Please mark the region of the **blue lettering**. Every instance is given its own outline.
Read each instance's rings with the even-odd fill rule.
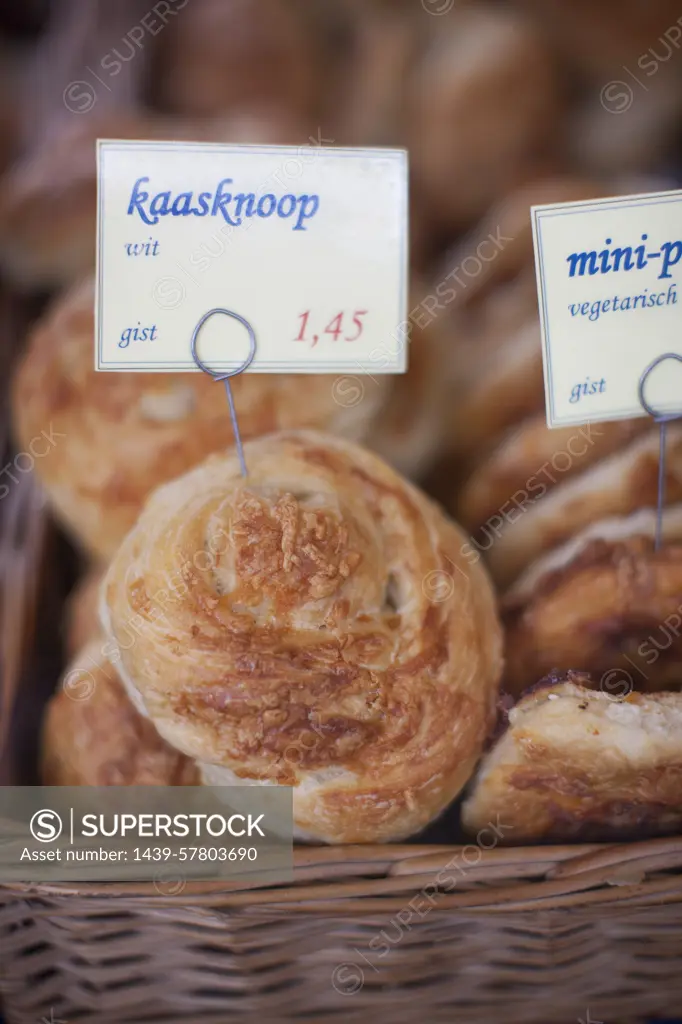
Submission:
[[[612,253],[613,263],[613,270],[616,271],[620,270],[621,261],[624,261],[624,270],[630,270],[634,267],[633,260],[633,254],[631,246],[624,248],[615,248]]]
[[[247,204],[247,208],[244,215],[249,218],[253,217],[254,213],[255,198],[255,194],[252,193],[248,194],[240,193],[235,196],[236,208],[236,215],[241,218],[243,205]]]
[[[661,251],[663,255],[662,269],[658,279],[669,278],[672,276],[669,272],[669,267],[676,265],[682,257],[682,242],[678,241],[674,242],[666,242],[661,247]]]
[[[272,215],[276,208],[276,197],[272,194],[265,194],[259,199],[257,210],[257,215],[262,218],[266,218]],[[264,205],[266,200],[268,201],[268,208],[266,212],[265,205]]]
[[[570,265],[569,277],[574,277],[577,271],[580,276],[584,276],[586,270],[590,275],[594,275],[598,273],[597,264],[597,254],[594,250],[590,252],[574,253],[567,257],[567,261]]]
[[[279,197],[270,192],[258,197],[253,193],[239,193],[234,195],[227,189],[233,182],[232,178],[224,178],[218,184],[215,192],[204,191],[195,196],[193,191],[185,191],[175,194],[168,190],[160,191],[153,195],[143,187],[151,181],[147,175],[139,178],[133,185],[126,213],[131,216],[137,213],[144,224],[155,225],[164,216],[183,217],[192,216],[203,217],[220,215],[227,225],[234,227],[241,226],[243,218],[257,216],[265,220],[275,214],[282,219],[293,219],[293,230],[301,231],[307,229],[307,222],[315,216],[319,209],[320,199],[318,195],[307,194],[297,195],[289,193]],[[136,248],[137,243],[124,243],[129,256],[142,255],[142,248]]]
[[[290,193],[281,197],[278,204],[277,211],[279,218],[288,218],[293,214],[296,207],[296,197]],[[286,201],[288,204],[288,209],[285,213],[284,205]]]
[[[316,214],[319,208],[319,196],[315,195],[303,195],[299,197],[300,211],[294,230],[306,230],[303,221],[310,219]]]
[[[209,203],[212,194],[209,192],[202,192],[198,197],[198,208],[194,208],[192,212],[198,216],[206,216],[209,211]]]
[[[170,201],[170,192],[166,191],[157,194],[152,200],[150,204],[150,212],[158,217],[167,215],[170,211],[169,207]]]
[[[219,183],[215,196],[211,213],[212,216],[216,216],[219,211],[222,215],[224,220],[231,225],[237,226],[242,220],[236,221],[231,218],[226,209],[227,204],[232,200],[232,194],[223,190],[225,185],[232,184],[232,179],[226,178]]]
[[[189,192],[179,194],[174,200],[172,204],[171,211],[172,216],[187,216],[192,214],[193,210],[191,206],[193,195],[193,193]]]
[[[132,216],[136,209],[142,220],[148,224],[154,224],[158,223],[159,217],[150,218],[144,208],[143,203],[147,202],[149,198],[149,193],[141,190],[140,185],[149,181],[149,177],[141,177],[134,184],[127,213]]]

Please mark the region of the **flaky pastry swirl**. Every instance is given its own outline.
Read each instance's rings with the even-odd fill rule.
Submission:
[[[294,824],[300,837],[329,842],[373,842],[404,838],[424,826],[455,797],[473,770],[492,721],[501,665],[501,642],[492,589],[481,565],[466,562],[464,534],[418,491],[374,455],[349,442],[312,432],[275,434],[246,444],[247,479],[242,478],[235,455],[213,456],[190,473],[157,490],[113,560],[102,588],[101,622],[120,650],[120,670],[130,695],[172,745],[203,764],[206,782],[294,785]]]
[[[682,505],[665,509],[663,545],[657,552],[654,547],[656,516],[654,510],[642,510],[626,517],[601,520],[534,563],[502,600],[501,608],[505,634],[505,689],[517,696],[532,681],[555,669],[565,671],[578,663],[606,687],[651,691],[680,687],[682,675]]]

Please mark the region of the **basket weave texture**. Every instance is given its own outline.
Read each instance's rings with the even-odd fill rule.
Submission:
[[[679,1013],[682,999],[682,836],[629,844],[506,848],[482,843],[296,849],[293,884],[283,887],[214,883],[172,884],[0,885],[0,988],[9,1024],[90,1021],[106,1024],[189,1021],[222,1024],[228,1020],[382,1022],[465,1022],[471,1024],[536,1022],[617,1024]],[[60,605],[69,583],[62,580],[64,547],[51,525],[36,482],[26,473],[0,504],[0,618],[2,667],[0,780],[5,784],[33,784],[40,710],[57,678]]]

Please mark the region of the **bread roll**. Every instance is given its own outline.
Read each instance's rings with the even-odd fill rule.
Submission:
[[[420,7],[410,3],[369,4],[363,0],[359,3],[345,4],[351,43],[344,64],[342,80],[337,83],[334,108],[329,110],[333,126],[332,133],[342,145],[399,145],[405,142],[405,115],[406,101],[409,94],[410,72],[423,44],[427,22]]]
[[[591,688],[590,680],[580,673],[569,672],[567,677],[554,676],[526,696],[509,713],[509,727],[481,764],[472,791],[463,805],[462,818],[466,830],[474,833],[494,822],[499,823],[503,842],[515,844],[552,840],[562,842],[644,838],[649,835],[678,831],[682,825],[682,695],[678,693],[643,694],[629,693],[623,700]]]
[[[200,785],[200,779],[195,764],[163,742],[150,721],[139,714],[130,703],[115,670],[105,657],[106,642],[101,635],[89,643],[66,669],[58,690],[48,705],[42,735],[41,773],[43,785],[73,786],[77,785],[104,786],[145,785]]]
[[[562,543],[587,526],[605,518],[624,516],[639,509],[655,507],[658,493],[659,440],[658,430],[650,429],[625,448],[604,459],[578,475],[562,481],[558,466],[555,471],[557,482],[551,491],[516,514],[502,517],[503,522],[496,524],[487,553],[487,562],[499,586],[505,590],[522,571],[543,553]],[[667,483],[666,499],[670,503],[682,502],[682,425],[670,424],[668,428]]]
[[[448,250],[441,262],[438,277],[450,285],[455,294],[451,301],[453,308],[469,308],[481,299],[487,304],[497,287],[513,281],[518,275],[526,274],[521,301],[525,313],[528,296],[534,288],[535,312],[537,307],[531,213],[531,206],[564,202],[576,202],[614,193],[612,189],[589,178],[565,175],[550,175],[534,179],[494,197],[492,203],[476,226]]]
[[[548,429],[544,412],[526,420],[507,434],[502,442],[473,472],[454,502],[458,520],[473,533],[484,525],[489,528],[505,510],[516,509],[520,513],[551,490],[560,481],[565,481],[624,446],[636,436],[650,428],[650,422],[644,419],[597,423],[556,429]]]
[[[455,395],[451,407],[448,428],[450,450],[461,458],[466,465],[475,465],[513,425],[541,411],[544,401],[541,339],[537,313],[533,311],[521,326],[515,329],[510,324],[505,332],[481,345],[469,373],[463,372],[459,377],[460,395]],[[468,340],[475,345],[474,338]]]
[[[446,18],[438,18],[432,42],[414,72],[407,108],[407,133],[415,186],[446,226],[456,230],[472,225],[496,198],[533,174],[539,157],[552,149],[559,106],[557,87],[547,49],[531,25],[515,14],[478,5],[458,5]]]
[[[631,689],[652,690],[678,687],[682,681],[682,505],[667,509],[664,517],[665,543],[658,552],[654,550],[656,513],[648,509],[622,519],[609,519],[596,523],[559,548],[535,562],[507,594],[502,605],[505,634],[505,688],[517,696],[528,684],[528,679],[539,678],[553,669],[565,670],[578,663],[607,685],[609,679],[625,681]]]
[[[321,58],[320,45],[309,11],[299,0],[190,0],[168,24],[160,41],[160,59],[156,74],[161,105],[176,114],[203,117],[218,117],[258,105],[307,114],[313,112],[320,93]]]
[[[448,421],[449,447],[458,458],[474,465],[510,428],[544,408],[542,357],[530,206],[538,204],[589,199],[601,193],[600,187],[587,179],[557,176],[538,179],[510,192],[494,205],[480,223],[449,252],[439,271],[435,293],[442,302],[453,340],[446,364],[450,377],[453,398]]]
[[[94,286],[89,280],[57,301],[34,332],[14,383],[14,421],[17,444],[27,451],[32,439],[47,429],[54,441],[51,446],[41,439],[35,450],[46,453],[34,465],[59,516],[72,533],[96,558],[106,562],[135,521],[146,496],[158,485],[190,468],[209,453],[235,444],[224,388],[205,374],[99,373],[94,370]],[[243,438],[293,426],[320,426],[347,436],[365,437],[386,399],[391,384],[389,376],[357,377],[357,394],[345,378],[321,375],[244,374],[234,383],[233,394]]]
[[[294,821],[298,838],[335,843],[380,842],[404,838],[424,827],[453,800],[473,770],[493,718],[501,664],[501,640],[492,590],[481,564],[468,565],[464,535],[433,504],[374,455],[349,442],[316,432],[284,432],[249,442],[244,448],[250,476],[243,480],[235,454],[213,456],[191,472],[156,491],[112,561],[103,586],[101,616],[108,636],[120,647],[121,673],[130,695],[169,743],[201,763],[204,781],[215,784],[294,785]]]

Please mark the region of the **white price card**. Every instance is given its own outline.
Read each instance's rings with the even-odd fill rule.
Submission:
[[[580,423],[631,418],[646,414],[638,396],[639,379],[656,357],[670,352],[682,354],[682,192],[676,191],[533,207],[532,213],[542,335],[548,426],[557,427]],[[660,413],[682,412],[682,375],[661,368],[647,385],[647,401]]]
[[[408,234],[407,155],[403,150],[229,145],[179,142],[99,140],[96,335],[96,369],[111,371],[198,371],[191,354],[191,336],[200,319],[212,309],[227,309],[247,321],[256,333],[256,355],[248,371],[319,373],[337,372],[398,373],[406,371]],[[201,332],[201,360],[216,372],[240,368],[249,350],[248,332],[237,318],[218,316],[210,318]]]

